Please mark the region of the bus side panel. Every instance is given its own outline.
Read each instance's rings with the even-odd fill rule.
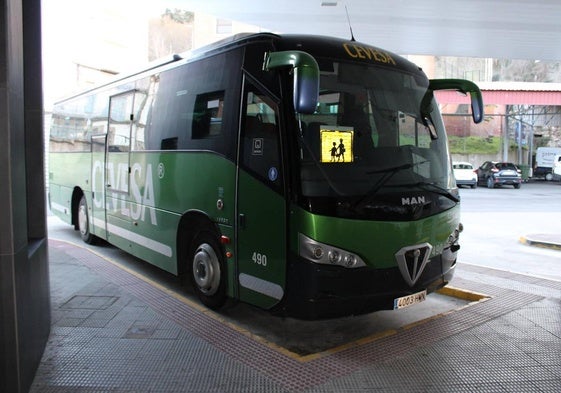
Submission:
[[[71,224],[71,218],[70,201],[71,195],[65,198],[63,195],[63,186],[58,184],[50,183],[49,188],[49,205],[51,213],[58,217],[67,224]]]
[[[88,205],[91,207],[91,233],[102,239],[107,239],[106,224],[106,214],[105,188],[106,184],[105,179],[105,157],[104,144],[100,144],[103,149],[101,152],[93,152],[92,155],[91,184],[92,190],[92,203]]]
[[[107,239],[109,242],[126,251],[130,248],[131,227],[130,218],[130,207],[127,202],[128,186],[128,153],[121,153],[112,153],[111,158],[107,160],[106,177],[106,192],[105,196],[106,210],[106,223],[108,232]]]
[[[130,253],[159,267],[174,274],[178,274],[178,263],[188,263],[184,261],[177,261],[177,236],[180,219],[187,211],[197,211],[207,216],[222,228],[229,229],[234,221],[235,165],[220,155],[210,153],[180,151],[176,152],[131,153],[130,192],[123,199],[116,198],[117,205],[108,205],[113,208],[108,216],[110,241],[125,242]],[[228,268],[229,275],[233,274],[233,266]],[[233,237],[232,229],[229,235]],[[220,199],[222,204],[216,203]]]
[[[238,299],[239,297],[237,270],[236,264],[237,262],[237,256],[235,251],[235,230],[234,226],[226,224],[218,224],[220,233],[228,239],[230,239],[230,243],[224,245],[225,251],[227,256],[226,261],[227,286],[226,291],[227,296],[233,298]],[[184,263],[182,260],[180,263]]]
[[[286,204],[284,197],[241,169],[239,173],[238,198],[239,211],[243,216],[243,222],[240,223],[238,233],[238,258],[240,289],[240,300],[265,308],[271,308],[283,298],[285,290],[286,272]]]
[[[129,215],[132,223],[132,229],[136,236],[132,239],[130,252],[139,257],[173,274],[178,274],[176,241],[178,226],[182,210],[181,201],[177,200],[172,204],[167,203],[170,197],[177,195],[176,188],[183,182],[193,181],[187,177],[174,184],[174,173],[182,173],[187,163],[182,162],[182,157],[187,155],[183,152],[175,152],[173,153],[131,153],[130,193],[128,202],[130,207]]]
[[[226,260],[226,271],[228,283],[227,292],[231,296],[235,293],[234,277],[236,257],[234,246],[234,226],[236,221],[235,217],[236,167],[232,161],[219,154],[202,151],[194,151],[160,156],[157,166],[161,169],[160,162],[164,167],[164,174],[159,170],[153,173],[155,190],[160,190],[160,200],[159,207],[163,210],[177,212],[177,220],[172,228],[173,242],[173,252],[176,253],[178,246],[176,242],[179,220],[183,215],[201,214],[207,216],[211,222],[215,223],[220,231],[219,236],[224,235],[230,239],[230,243],[224,244],[224,251],[232,253],[233,257]],[[177,264],[182,264],[186,271],[191,271],[190,261],[180,260]],[[183,238],[177,240],[185,247]]]
[[[75,187],[79,188],[88,196],[90,189],[90,153],[51,153],[49,157],[50,202],[52,213],[59,217],[65,222],[71,224],[72,213],[71,209],[72,197]],[[91,200],[87,202],[91,203]]]

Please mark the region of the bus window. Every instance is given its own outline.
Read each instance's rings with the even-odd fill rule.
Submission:
[[[193,117],[192,134],[192,139],[198,139],[221,136],[222,132],[222,123],[224,103],[224,91],[197,95]]]
[[[141,151],[146,150],[146,131],[148,118],[154,97],[154,89],[157,88],[157,83],[158,77],[154,76],[138,81],[136,86],[136,90],[134,102],[134,123],[131,134],[131,151]]]
[[[398,112],[399,142],[400,147],[408,145],[425,148],[430,148],[431,136],[429,128],[420,122],[415,116],[401,112]]]
[[[111,97],[109,122],[108,141],[107,139],[108,151],[113,152],[128,152],[130,143],[131,121],[131,116],[133,112],[134,92],[133,92]]]
[[[243,124],[243,148],[242,165],[246,168],[253,172],[263,181],[274,188],[280,189],[282,185],[281,172],[281,166],[278,121],[278,107],[272,100],[263,94],[256,92],[255,89],[250,89],[246,96],[246,103],[245,118]]]

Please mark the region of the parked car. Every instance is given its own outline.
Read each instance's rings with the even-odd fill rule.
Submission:
[[[477,170],[478,182],[483,184],[490,188],[505,185],[511,185],[516,189],[520,188],[522,181],[521,171],[515,164],[507,162],[503,162],[485,161]]]
[[[466,185],[472,188],[477,187],[478,180],[478,176],[476,172],[471,163],[467,162],[453,162],[453,170],[456,181],[458,187]]]

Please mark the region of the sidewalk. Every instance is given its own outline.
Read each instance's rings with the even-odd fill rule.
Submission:
[[[370,392],[454,392],[557,392],[561,391],[561,282],[466,264],[459,265],[453,282],[454,286],[486,295],[486,300],[474,302],[457,310],[400,329],[366,337],[343,346],[303,358],[266,342],[260,337],[224,322],[220,315],[189,302],[162,286],[154,285],[111,263],[85,248],[50,239],[49,243],[52,309],[52,325],[50,338],[31,390],[32,393],[109,392]],[[348,318],[344,331],[354,329],[356,318]],[[286,319],[271,317],[271,323],[288,326]],[[322,329],[316,328],[316,334],[329,338]],[[322,325],[309,322],[309,329]],[[295,335],[299,332],[287,330],[286,334]]]

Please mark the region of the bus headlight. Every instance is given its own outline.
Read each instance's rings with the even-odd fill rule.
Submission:
[[[331,264],[339,264],[340,260],[341,260],[341,256],[340,256],[338,251],[334,250],[330,250],[328,253],[328,259]]]
[[[334,265],[349,268],[356,268],[366,266],[363,260],[357,255],[345,250],[318,242],[302,234],[299,234],[299,252],[300,256],[312,262],[321,264]]]

